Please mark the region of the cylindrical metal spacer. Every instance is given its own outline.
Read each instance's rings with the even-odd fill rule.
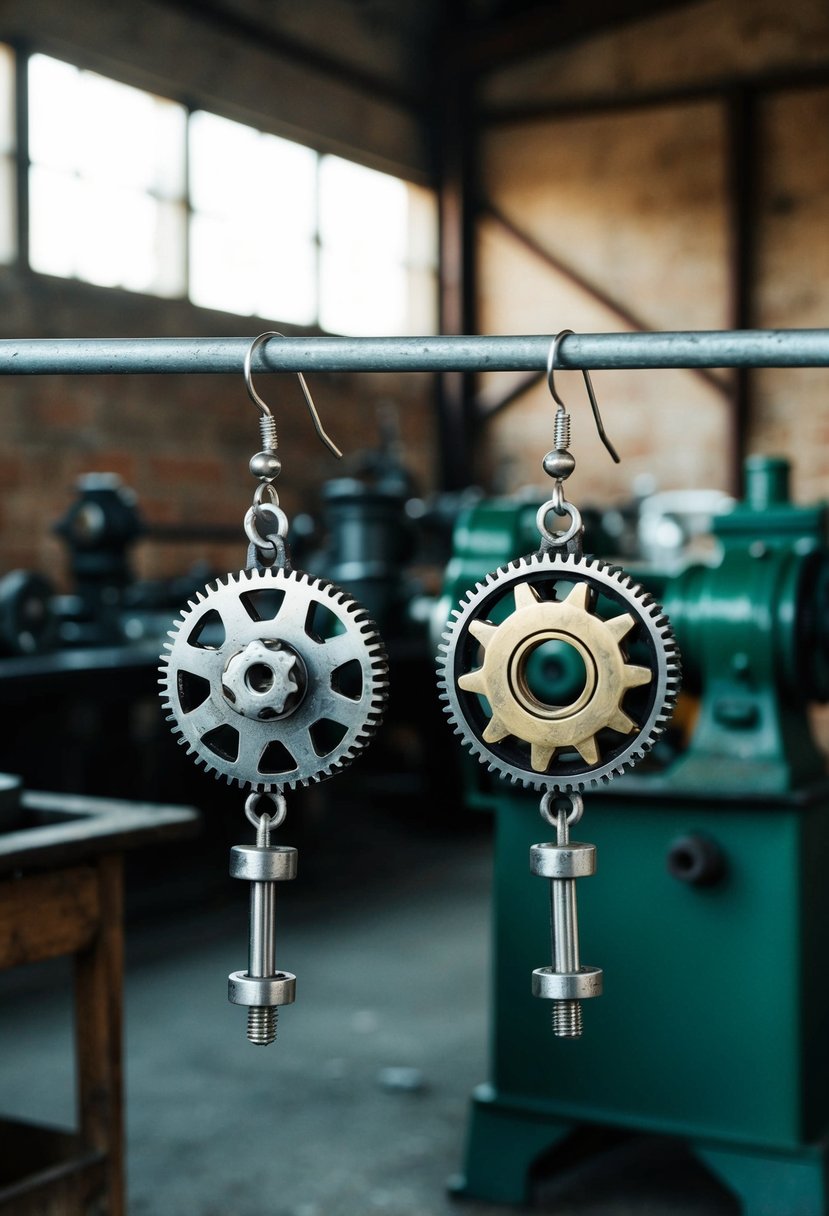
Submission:
[[[592,844],[572,841],[566,844],[542,843],[531,845],[530,856],[530,869],[533,874],[551,879],[572,879],[585,877],[594,874],[596,870],[596,847]]]
[[[532,974],[532,994],[537,997],[562,1001],[587,999],[601,995],[603,984],[602,970],[594,967],[583,966],[574,972],[557,972],[551,967],[543,967],[535,969]]]
[[[248,1009],[248,1023],[247,1036],[249,1041],[256,1045],[269,1045],[275,1040],[277,1031],[278,1007],[255,1006]]]
[[[275,882],[291,880],[297,877],[298,854],[296,848],[285,846],[271,846],[264,848],[254,845],[236,845],[231,847],[229,872],[232,877],[253,882]]]
[[[246,972],[239,971],[230,974],[228,978],[228,999],[231,1003],[247,1006],[272,1006],[290,1004],[295,1001],[296,978],[292,973],[279,972],[267,977],[252,977]]]

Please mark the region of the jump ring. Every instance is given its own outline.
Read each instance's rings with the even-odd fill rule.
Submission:
[[[253,506],[247,510],[244,520],[244,530],[250,542],[260,549],[265,550],[271,550],[275,548],[272,537],[268,536],[264,537],[260,534],[257,525],[257,514],[263,513],[271,516],[277,520],[276,536],[285,539],[288,529],[288,522],[287,517],[282,509],[270,503],[265,503],[260,506]]]
[[[567,814],[566,822],[569,827],[578,822],[583,814],[584,805],[582,796],[577,793],[561,793],[555,790],[548,790],[542,797],[540,807],[540,814],[552,827],[557,827],[559,812],[553,810],[553,801],[559,799],[570,799],[570,810]]]
[[[279,507],[279,497],[276,488],[271,481],[260,481],[255,490],[253,498],[254,505],[258,507],[265,505],[263,500],[267,496],[270,505]]]
[[[245,801],[245,815],[255,828],[259,828],[260,822],[264,817],[264,813],[257,815],[255,809],[262,798],[269,798],[274,804],[276,808],[275,813],[269,816],[269,831],[277,828],[284,821],[287,812],[286,801],[283,794],[272,791],[252,792]]]
[[[547,501],[539,508],[536,518],[536,525],[544,540],[553,547],[562,547],[582,530],[582,517],[577,508],[562,497],[558,506],[555,498]],[[559,532],[551,532],[546,525],[546,517],[552,509],[559,515],[569,514],[572,521],[566,530]]]

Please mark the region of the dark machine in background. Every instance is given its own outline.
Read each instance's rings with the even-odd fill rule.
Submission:
[[[684,692],[667,738],[638,769],[585,797],[585,821],[599,850],[599,869],[579,905],[584,946],[605,971],[605,995],[586,1011],[583,1041],[553,1039],[545,1012],[531,994],[530,973],[548,949],[543,887],[529,875],[529,847],[544,836],[536,796],[489,778],[470,758],[466,775],[466,802],[493,809],[496,818],[491,1079],[474,1094],[462,1191],[501,1203],[525,1201],[538,1163],[573,1160],[573,1154],[633,1131],[676,1137],[740,1198],[745,1216],[824,1216],[827,1210],[826,1136],[829,1116],[829,989],[824,962],[829,955],[829,784],[810,718],[810,705],[829,700],[829,556],[826,508],[791,504],[786,461],[760,458],[747,462],[747,500],[712,518],[713,547],[701,558],[625,567],[661,602],[672,622],[684,664]],[[483,501],[460,518],[445,598],[452,604],[491,568],[538,546],[533,505]],[[532,687],[550,705],[572,700],[569,656],[548,652]]]
[[[16,773],[32,788],[197,805],[208,812],[238,810],[229,787],[191,768],[163,720],[157,697],[157,660],[171,622],[197,591],[217,573],[200,564],[169,580],[140,580],[134,574],[132,556],[136,544],[210,539],[238,543],[240,566],[245,559],[238,526],[209,530],[147,526],[134,493],[113,474],[90,474],[79,480],[76,498],[53,528],[64,544],[70,591],[60,594],[41,572],[17,570],[0,577],[0,701],[8,724],[0,740],[0,768]],[[418,497],[411,476],[398,458],[393,428],[386,427],[379,448],[353,457],[347,474],[322,486],[319,520],[300,515],[290,539],[295,558],[313,573],[341,584],[368,606],[387,644],[393,677],[391,702],[384,727],[382,748],[374,748],[348,776],[349,786],[381,809],[402,798],[417,802],[423,815],[433,806],[432,776],[440,772],[443,786],[460,770],[435,697],[429,619],[451,543],[452,528],[460,504],[470,502],[470,495],[446,495],[427,503]],[[205,816],[205,831],[224,833],[225,814]],[[326,798],[325,785],[298,795],[318,803]]]

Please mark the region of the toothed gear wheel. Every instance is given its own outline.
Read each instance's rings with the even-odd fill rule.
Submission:
[[[622,571],[599,560],[569,555],[538,554],[521,558],[488,575],[467,594],[453,614],[439,651],[439,683],[447,715],[468,748],[492,771],[524,787],[577,792],[607,781],[635,764],[649,750],[668,722],[679,690],[680,666],[670,623],[652,598]],[[569,671],[570,680],[543,680],[544,661]],[[558,703],[545,699],[558,690]]]
[[[304,573],[279,569],[247,570],[210,584],[185,609],[169,635],[161,661],[159,684],[168,717],[186,750],[217,777],[262,791],[295,787],[323,780],[350,763],[368,743],[380,722],[387,697],[387,661],[382,641],[364,608],[340,587]]]

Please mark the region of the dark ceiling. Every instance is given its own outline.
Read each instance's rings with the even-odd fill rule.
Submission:
[[[168,5],[210,25],[292,57],[322,71],[338,75],[389,100],[418,107],[428,100],[433,89],[437,58],[445,47],[461,67],[484,73],[605,30],[692,3],[698,0],[304,0],[298,5],[295,0],[163,0]]]

